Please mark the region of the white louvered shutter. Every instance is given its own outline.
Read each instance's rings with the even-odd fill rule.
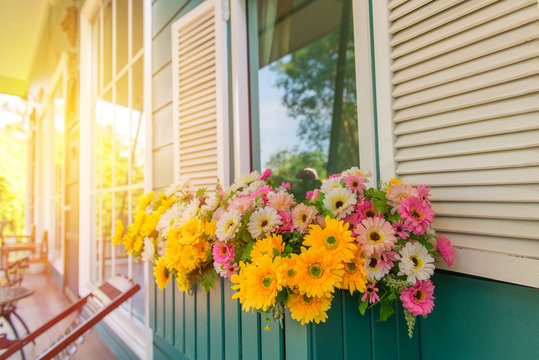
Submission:
[[[227,184],[229,177],[229,165],[228,118],[226,21],[222,16],[221,1],[206,1],[174,23],[172,27],[172,41],[174,142],[174,176],[176,181],[182,178],[189,178],[195,187],[215,188],[218,177],[221,184]]]
[[[435,228],[448,236],[457,247],[456,270],[476,275],[539,287],[539,8],[537,0],[477,0],[389,1],[390,41],[391,46],[396,175],[408,183],[417,184],[424,183],[432,187],[433,206],[437,216]]]

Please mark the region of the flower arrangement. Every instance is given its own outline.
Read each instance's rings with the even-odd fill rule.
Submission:
[[[319,187],[306,193],[305,199],[300,198],[292,184],[283,182],[279,186],[270,169],[261,174],[256,171],[238,178],[227,190],[218,185],[214,191],[203,189],[193,190],[187,182],[176,185],[162,194],[151,193],[143,197],[134,220],[125,233],[122,223],[118,222],[113,244],[124,244],[127,252],[140,259],[153,262],[156,285],[162,290],[173,276],[180,290],[188,292],[197,282],[208,291],[219,276],[231,280],[235,298],[239,299],[245,311],[256,310],[264,314],[267,322],[271,318],[281,320],[287,307],[293,318],[302,324],[325,322],[335,291],[339,289],[361,293],[358,310],[363,314],[372,307],[380,303],[380,319],[385,320],[394,313],[392,303],[401,299],[411,338],[417,315],[427,316],[434,308],[434,286],[430,279],[434,272],[434,257],[441,256],[450,267],[454,259],[454,249],[448,239],[430,228],[435,216],[429,198],[430,188],[423,186],[412,187],[394,178],[375,189],[364,186],[371,173],[354,167],[324,180]]]

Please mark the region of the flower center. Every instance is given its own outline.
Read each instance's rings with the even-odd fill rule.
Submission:
[[[343,201],[340,200],[335,203],[335,207],[338,209],[344,205]]]
[[[219,254],[222,256],[224,256],[228,254],[228,250],[226,246],[221,246],[219,250]]]
[[[190,262],[191,261],[194,261],[195,258],[193,254],[192,253],[189,257]]]
[[[368,289],[367,287],[367,292],[371,294],[375,292],[373,288],[369,287]]]
[[[414,208],[412,208],[411,212],[411,216],[418,220],[421,220],[422,219],[422,215]]]
[[[165,267],[163,271],[163,273],[164,277],[168,279],[170,275],[170,270],[169,272],[168,268]]]
[[[297,272],[294,268],[292,268],[287,270],[287,276],[290,278],[294,278],[296,276]]]
[[[234,222],[233,221],[229,221],[229,223],[228,221],[225,227],[227,231],[234,225]]]
[[[313,301],[313,297],[307,296],[305,293],[303,296],[303,301],[307,304],[311,304]]]
[[[419,290],[415,292],[413,296],[416,301],[421,302],[425,299],[425,292],[423,290]]]
[[[348,262],[350,263],[346,263],[347,269],[346,267],[346,272],[349,274],[355,274],[353,273],[357,272],[357,266],[355,262]]]
[[[354,188],[358,187],[358,182],[357,181],[353,181],[352,186]]]
[[[375,214],[374,210],[370,209],[369,209],[364,212],[364,215],[369,218],[373,218],[375,215]]]
[[[325,239],[325,245],[326,249],[331,250],[335,250],[333,249],[337,248],[338,242],[335,236],[331,235]]]
[[[301,218],[304,223],[305,223],[307,219],[307,215],[305,214],[303,214]]]
[[[374,232],[371,232],[369,236],[370,240],[374,241],[375,242],[379,241],[381,238],[380,234],[376,231],[372,231]]]
[[[310,265],[308,272],[312,278],[319,278],[323,275],[324,271],[322,266],[318,263],[313,263],[315,264]]]
[[[268,274],[264,276],[262,280],[262,284],[266,289],[270,288],[273,283],[274,278],[272,274]]]
[[[262,220],[260,224],[262,228],[263,227],[266,227],[268,225],[268,221],[266,220]]]
[[[369,263],[369,267],[375,268],[377,266],[378,262],[378,260],[374,258],[371,258],[371,259]]]

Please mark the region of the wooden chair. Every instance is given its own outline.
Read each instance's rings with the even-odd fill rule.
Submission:
[[[30,264],[37,263],[44,263],[46,274],[48,281],[50,278],[50,265],[48,259],[48,231],[43,232],[42,240],[40,243],[36,243],[35,238],[35,225],[32,228],[32,233],[28,236],[23,235],[21,236],[16,236],[17,239],[28,238],[29,241],[25,242],[8,243],[4,243],[1,249],[2,265],[7,267],[9,264],[9,255],[14,252],[18,253],[23,252],[30,253],[28,257]]]
[[[24,346],[33,341],[38,337],[67,317],[72,314],[77,314],[77,317],[66,330],[64,335],[55,343],[40,355],[37,359],[50,359],[63,354],[67,358],[76,351],[77,343],[81,343],[81,337],[95,326],[98,322],[132,296],[140,289],[140,285],[136,284],[131,280],[121,276],[117,276],[112,278],[89,294],[75,303],[58,315],[34,331],[23,338],[18,340],[11,340],[4,338],[0,338],[0,346],[4,343],[7,348],[5,352],[0,355],[0,360],[4,360],[15,353],[23,349]]]

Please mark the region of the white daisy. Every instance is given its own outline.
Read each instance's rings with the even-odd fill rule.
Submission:
[[[260,179],[260,175],[258,171],[253,171],[253,172],[247,175],[239,176],[241,177],[236,178],[233,184],[229,187],[228,192],[234,192],[246,186],[247,186],[253,182],[258,180]]]
[[[166,253],[166,247],[167,241],[163,238],[157,238],[157,253],[159,257],[164,257]]]
[[[221,218],[218,220],[216,225],[217,227],[215,234],[220,241],[226,242],[231,239],[235,236],[241,224],[241,213],[236,210],[232,210],[226,212],[222,214]]]
[[[175,220],[180,219],[182,214],[183,207],[179,203],[175,203],[173,206],[168,209],[162,214],[160,219],[155,229],[159,232],[160,236],[164,236],[170,229]]]
[[[146,237],[145,239],[144,237],[144,249],[141,255],[141,259],[146,262],[152,260],[153,260],[155,252],[155,247],[152,240],[150,238]]]
[[[399,267],[399,271],[398,275],[407,275],[407,281],[413,283],[417,280],[427,280],[433,275],[435,267],[433,264],[434,259],[428,252],[426,248],[417,242],[414,243],[408,242],[401,250],[399,254],[395,257],[400,260]]]
[[[367,276],[372,280],[378,280],[382,279],[385,275],[389,273],[390,269],[389,267],[383,266],[383,262],[379,260],[379,255],[374,252],[371,256],[365,257],[364,266],[364,270]]]
[[[187,178],[181,178],[177,183],[173,184],[170,186],[165,190],[165,194],[169,197],[173,195],[174,195],[176,199],[181,200],[182,200],[192,193],[192,188],[191,190],[190,180]]]
[[[337,188],[341,188],[341,177],[337,177],[333,178],[330,178],[325,180],[320,189],[322,193],[326,194],[331,190]]]
[[[247,227],[253,238],[258,239],[261,235],[270,233],[274,231],[281,223],[281,219],[276,210],[269,207],[256,210],[251,216]]]
[[[188,205],[185,206],[180,217],[180,223],[182,223],[186,221],[192,217],[196,216],[198,213],[199,208],[200,204],[200,200],[197,198],[195,198],[190,201]]]
[[[323,201],[325,208],[329,210],[337,219],[341,219],[345,217],[352,212],[357,201],[356,197],[351,191],[345,188],[339,187],[330,190],[326,195]]]
[[[216,192],[209,194],[209,195],[205,200],[204,204],[201,207],[201,211],[204,213],[210,213],[214,211],[218,206],[220,201],[220,197],[218,193]]]

